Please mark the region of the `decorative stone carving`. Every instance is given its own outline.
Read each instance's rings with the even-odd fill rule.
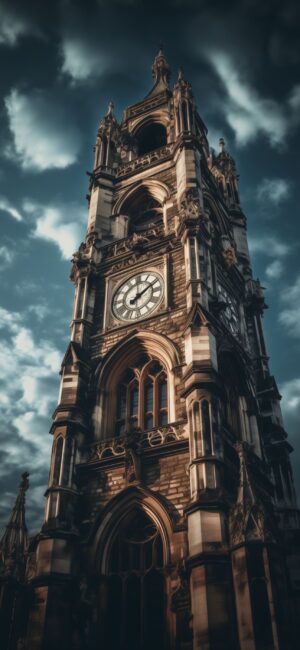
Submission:
[[[199,200],[198,191],[195,189],[190,189],[185,193],[184,197],[181,201],[179,213],[181,221],[185,221],[199,219],[203,213]]]
[[[165,160],[171,156],[173,151],[173,145],[169,144],[145,154],[129,162],[123,163],[118,166],[116,173],[117,178],[125,176],[129,174],[138,172],[139,169],[143,169],[148,167],[157,162]]]
[[[190,593],[187,568],[183,559],[177,563],[176,571],[177,573],[177,584],[173,592],[171,599],[172,607],[172,611],[176,613],[176,648],[183,650],[192,649],[192,641],[193,637],[192,628],[192,621],[191,606]]]
[[[222,254],[225,265],[229,268],[237,264],[237,261],[235,249],[228,237],[224,236],[223,236],[221,240],[222,248]]]
[[[188,438],[188,434],[185,429],[186,423],[184,422],[177,423],[179,424],[168,425],[137,434],[141,448],[148,448],[174,443]],[[128,447],[129,434],[118,438],[113,438],[100,443],[94,444],[87,448],[87,462],[93,462],[103,460],[110,458],[125,456]]]
[[[231,511],[229,519],[229,529],[231,544],[235,545],[255,540],[268,541],[274,541],[272,516],[271,516],[269,504],[263,500],[262,496],[258,491],[249,468],[250,464],[249,459],[250,449],[248,444],[244,442],[236,446],[240,464],[240,473],[238,493],[236,502]]]
[[[135,483],[140,484],[142,479],[141,472],[141,455],[142,449],[141,445],[140,432],[139,430],[135,430],[135,431],[128,433],[126,437],[125,448],[125,475],[127,484]]]

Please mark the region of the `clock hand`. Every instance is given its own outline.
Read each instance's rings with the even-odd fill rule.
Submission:
[[[138,299],[151,287],[153,286],[156,280],[152,283],[147,285],[142,291],[138,292],[134,298],[130,300],[130,304],[135,304]]]

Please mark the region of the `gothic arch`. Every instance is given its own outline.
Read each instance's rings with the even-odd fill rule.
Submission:
[[[141,190],[146,189],[153,197],[159,203],[163,206],[166,200],[170,198],[171,193],[169,188],[166,184],[162,182],[157,180],[150,180],[146,180],[140,181],[132,186],[119,197],[116,202],[113,208],[112,214],[116,215],[122,213],[122,208],[126,202],[134,197],[135,194],[141,192]]]
[[[216,220],[220,230],[220,234],[224,234],[229,235],[229,229],[223,214],[222,213],[218,204],[207,190],[204,190],[203,193],[204,207],[209,207],[212,211],[212,215]]]
[[[161,536],[163,547],[164,566],[177,559],[172,557],[172,540],[175,523],[175,517],[174,513],[166,500],[147,489],[136,486],[127,488],[113,498],[107,505],[96,522],[91,535],[92,539],[91,554],[91,571],[105,575],[107,570],[108,558],[111,544],[122,521],[134,510],[141,510],[154,522]]]
[[[138,136],[139,132],[140,132],[146,127],[152,124],[159,124],[163,125],[167,130],[170,124],[170,119],[169,114],[167,110],[161,110],[153,113],[145,117],[144,115],[139,118],[135,123],[131,133],[134,137]]]
[[[176,421],[175,404],[175,377],[174,368],[180,364],[179,353],[173,342],[166,336],[150,331],[141,330],[134,332],[117,344],[109,351],[96,372],[96,379],[98,395],[94,414],[95,434],[96,438],[104,437],[108,438],[113,437],[114,431],[111,413],[116,411],[116,388],[122,374],[141,355],[148,355],[150,359],[158,360],[164,368],[167,375],[168,383],[169,417],[170,422]]]

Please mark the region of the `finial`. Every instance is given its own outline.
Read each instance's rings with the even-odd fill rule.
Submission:
[[[225,148],[225,142],[223,138],[221,137],[219,140],[220,153],[224,152]]]
[[[170,68],[166,60],[164,53],[164,48],[161,42],[159,51],[155,58],[152,68],[152,75],[155,80],[156,85],[161,81],[165,87],[168,87],[168,83],[170,76]]]
[[[28,489],[29,485],[29,474],[28,472],[24,472],[21,477],[22,479],[19,486],[20,492],[21,492],[25,493]]]
[[[113,117],[113,113],[114,105],[112,101],[110,101],[108,105],[108,109],[106,115],[108,117]]]
[[[178,72],[178,81],[180,81],[184,80],[184,73],[183,68],[184,67],[180,66]]]

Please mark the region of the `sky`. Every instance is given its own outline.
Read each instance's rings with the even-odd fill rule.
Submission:
[[[51,444],[50,428],[52,415],[58,399],[60,365],[68,343],[74,289],[69,279],[71,256],[84,237],[87,218],[88,171],[92,169],[94,143],[99,122],[112,99],[119,121],[125,107],[142,99],[152,86],[151,66],[161,41],[173,73],[171,84],[175,83],[178,67],[183,66],[186,78],[191,82],[199,113],[207,126],[210,146],[217,149],[219,137],[224,137],[227,148],[235,158],[240,177],[241,202],[248,221],[248,231],[254,274],[266,289],[266,301],[269,307],[263,318],[271,371],[275,375],[282,398],[281,404],[290,442],[294,447],[293,462],[296,484],[300,488],[300,363],[300,214],[299,176],[300,122],[300,4],[294,0],[249,0],[220,2],[201,0],[90,0],[80,1],[0,0],[0,60],[1,64],[0,101],[0,385],[0,524],[4,525],[14,502],[21,472],[30,471],[30,488],[27,494],[27,521],[30,533],[35,533],[42,524],[45,489],[47,485]]]

